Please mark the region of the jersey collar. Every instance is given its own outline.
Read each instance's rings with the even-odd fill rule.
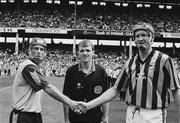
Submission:
[[[92,63],[92,64],[90,72],[91,73],[95,71],[95,64],[93,60]],[[78,65],[78,71],[82,71],[83,69],[80,63]]]

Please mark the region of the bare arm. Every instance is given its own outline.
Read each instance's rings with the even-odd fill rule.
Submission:
[[[53,85],[52,84],[48,84],[45,88],[44,86],[44,91],[49,95],[55,99],[68,105],[72,108],[76,105],[75,101],[72,100],[66,96],[61,92]]]
[[[179,118],[180,114],[180,89],[177,89],[172,91],[173,93],[174,100],[177,108],[178,118],[178,123],[180,123],[180,116]]]
[[[63,104],[64,112],[64,119],[65,123],[69,123],[70,122],[69,119],[69,107],[65,104]]]
[[[101,121],[106,121],[104,122],[108,123],[108,119],[109,111],[109,101],[108,103],[104,103],[102,106],[102,110],[103,114],[101,119],[103,120]]]
[[[110,88],[102,94],[102,95],[95,99],[89,102],[88,102],[86,106],[87,106],[87,110],[94,108],[105,103],[110,101],[115,98],[118,94],[118,92],[116,88],[114,87],[112,87]]]

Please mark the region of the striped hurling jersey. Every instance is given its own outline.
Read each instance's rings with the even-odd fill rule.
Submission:
[[[114,87],[119,91],[126,90],[126,96],[125,100],[128,104],[136,106],[143,108],[154,109],[162,108],[166,108],[170,102],[170,91],[175,89],[180,88],[179,81],[173,62],[172,58],[167,55],[155,50],[152,50],[152,51],[145,61],[141,61],[141,60],[138,54],[131,59],[127,61],[116,82]]]

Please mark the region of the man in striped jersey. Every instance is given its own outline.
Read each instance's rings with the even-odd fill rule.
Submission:
[[[88,110],[113,99],[120,93],[120,96],[122,96],[122,91],[125,91],[125,100],[128,105],[126,116],[126,123],[166,123],[167,108],[170,102],[170,91],[174,92],[173,93],[174,99],[177,105],[178,117],[178,123],[180,123],[180,87],[179,80],[176,73],[172,58],[165,54],[161,52],[154,50],[151,46],[154,40],[155,32],[152,26],[147,23],[141,22],[133,26],[133,36],[135,45],[137,46],[138,52],[135,56],[127,61],[124,67],[116,81],[114,86],[109,89],[105,92],[99,97],[94,100],[87,103],[81,103]],[[80,110],[76,111],[79,112]]]
[[[74,109],[77,105],[77,103],[69,98],[63,94],[54,86],[46,81],[46,80],[40,72],[39,69],[39,65],[41,61],[45,58],[47,45],[45,40],[41,38],[33,38],[30,43],[29,52],[29,56],[31,57],[27,60],[20,64],[13,84],[13,100],[12,98],[13,104],[13,109],[10,115],[10,121],[8,122],[12,123],[13,115],[14,113],[17,114],[17,123],[42,123],[41,110],[41,103],[42,91],[40,90],[43,90],[52,97],[57,100],[66,104],[72,108]]]

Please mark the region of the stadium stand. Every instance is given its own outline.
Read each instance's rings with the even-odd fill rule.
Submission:
[[[154,9],[142,7],[143,8],[138,8],[134,6],[129,7],[109,6],[92,6],[94,5],[79,6],[77,7],[76,20],[76,25],[74,18],[74,5],[52,5],[46,4],[42,7],[38,4],[34,4],[30,3],[26,4],[21,4],[17,8],[17,3],[9,4],[0,4],[0,27],[4,27],[31,28],[56,28],[65,29],[100,30],[131,30],[131,25],[139,21],[144,21],[152,24],[155,28],[157,32],[174,32],[172,33],[180,32],[180,16],[176,8],[169,10],[156,8]],[[43,63],[43,66],[46,66],[44,70],[42,68],[42,72],[48,76],[64,76],[68,66],[77,63],[72,60],[74,58],[71,51],[67,50],[58,50],[52,50],[48,52],[48,56]],[[108,73],[112,78],[116,78],[124,62],[127,58],[127,56],[123,54],[122,50],[120,54],[118,50],[117,51],[107,52],[101,51],[97,53],[98,58],[94,59],[101,65],[104,66]],[[8,48],[11,50],[6,49],[0,52],[1,56],[0,63],[0,75],[3,76],[10,75],[14,75],[19,63],[27,58],[26,52],[21,52],[18,56],[11,53],[12,48]],[[159,51],[160,50],[169,54],[172,50],[163,47],[159,47]],[[111,50],[115,48],[110,47]],[[149,2],[155,2],[154,0]],[[124,49],[121,46],[120,49]],[[104,48],[99,48],[100,50]],[[176,62],[177,61],[175,57]]]
[[[77,63],[78,59],[75,61],[73,61],[73,57],[74,58],[71,51],[60,50],[56,49],[48,52],[48,55],[41,65],[41,72],[45,74],[47,76],[65,76],[65,73],[68,67],[76,63]],[[117,55],[117,53],[113,52],[99,52],[94,60],[99,64],[103,66],[107,71],[110,77],[111,76],[112,78],[116,78],[119,73],[120,70],[124,63],[127,58],[122,52],[121,55]],[[26,53],[23,53],[23,52],[18,55],[16,55],[9,53],[1,51],[0,53],[1,57],[0,64],[0,74],[1,76],[5,76],[9,75],[14,76],[18,67],[19,63],[20,63],[26,59],[28,58]]]
[[[66,7],[60,6],[60,9],[53,9],[49,8],[43,10],[34,8],[23,8],[19,10],[5,9],[4,11],[3,6],[0,10],[0,27],[22,27],[29,28],[33,27],[38,28],[50,28],[73,29],[84,29],[107,30],[128,30],[131,28],[131,24],[133,24],[139,21],[144,21],[153,24],[153,25],[158,32],[180,32],[180,16],[177,12],[176,10],[162,10],[158,8],[151,10],[153,9],[147,8],[135,8],[137,7],[129,8],[124,8],[114,7],[114,6],[109,9],[109,7],[93,6],[78,6],[77,12],[76,23],[76,27],[74,27],[74,11],[73,7]]]

